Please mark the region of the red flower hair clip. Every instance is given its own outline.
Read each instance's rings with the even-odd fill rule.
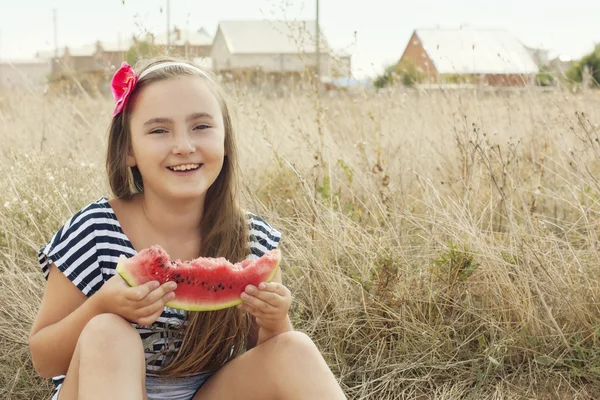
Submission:
[[[113,113],[113,117],[119,114],[123,109],[129,96],[133,90],[137,82],[138,78],[137,74],[135,72],[127,62],[123,61],[122,65],[115,73],[111,82],[111,90],[116,103]]]

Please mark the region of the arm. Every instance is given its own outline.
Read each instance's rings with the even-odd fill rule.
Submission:
[[[141,325],[150,325],[161,315],[165,303],[174,298],[172,291],[176,288],[175,282],[167,282],[162,285],[155,281],[131,288],[117,273],[105,282],[99,291],[88,298],[66,277],[60,272],[56,266],[52,265],[49,273],[47,287],[38,314],[30,332],[29,344],[35,370],[41,377],[52,377],[66,373],[81,333],[88,322],[94,317],[102,313],[113,313],[129,321],[133,321]]]
[[[280,327],[272,330],[269,330],[262,327],[259,328],[258,336],[257,345],[259,345],[273,337],[285,332],[292,331],[294,330],[290,319],[288,314],[286,313],[285,317]],[[281,271],[279,267],[272,281],[277,283],[282,284],[282,280]]]
[[[53,264],[50,268],[47,286],[38,313],[30,331],[29,344],[34,368],[40,376],[48,378],[66,373],[80,334],[86,324],[95,316],[102,313],[94,295],[88,298],[66,277]]]
[[[289,305],[291,301],[291,294],[288,289],[283,286],[280,269],[278,269],[271,283],[267,284],[265,289],[255,288],[253,292],[247,292],[241,297],[245,300],[238,308],[242,309],[248,312],[256,318],[256,323],[259,327],[256,345],[260,345],[271,338],[285,332],[293,331],[293,327],[288,314]]]

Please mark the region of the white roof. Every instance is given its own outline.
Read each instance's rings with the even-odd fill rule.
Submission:
[[[301,53],[305,54],[316,53],[316,21],[289,21],[267,20],[255,20],[253,21],[226,21],[220,22],[219,27],[225,38],[230,52],[234,54],[291,54]],[[328,51],[327,43],[321,31],[320,38],[320,50],[324,53]]]
[[[530,74],[537,73],[539,70],[526,48],[517,38],[507,31],[499,30],[477,30],[464,28],[462,29],[423,29],[415,31],[425,51],[432,61],[438,73],[443,74]]]
[[[186,44],[186,42],[193,46],[210,46],[213,40],[212,36],[203,28],[196,30],[181,29],[175,28],[170,33],[170,44],[174,46],[182,46]],[[156,36],[155,43],[163,45],[167,45],[167,37],[166,33],[162,33]],[[176,29],[179,30],[179,40],[177,37]]]

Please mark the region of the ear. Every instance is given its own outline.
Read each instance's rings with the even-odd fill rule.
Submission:
[[[137,164],[135,157],[130,151],[127,156],[127,166],[131,168],[132,167],[136,166]]]

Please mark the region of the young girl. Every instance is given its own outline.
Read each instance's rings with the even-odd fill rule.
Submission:
[[[119,254],[129,256],[158,243],[175,259],[189,260],[200,256],[224,257],[233,262],[258,257],[279,245],[280,233],[261,218],[239,208],[236,194],[237,152],[228,106],[212,75],[182,60],[159,58],[146,63],[139,75],[124,62],[113,78],[112,88],[116,103],[110,128],[106,165],[114,199],[100,198],[75,213],[39,253],[39,261],[48,283],[39,312],[32,326],[29,343],[35,369],[42,377],[52,377],[56,387],[52,398],[62,400],[81,399],[345,399],[344,395],[317,348],[307,336],[293,330],[288,315],[291,295],[278,274],[272,282],[246,288],[240,307],[211,312],[185,312],[165,307],[165,303],[174,298],[175,282],[150,283],[130,288],[115,271]]]

